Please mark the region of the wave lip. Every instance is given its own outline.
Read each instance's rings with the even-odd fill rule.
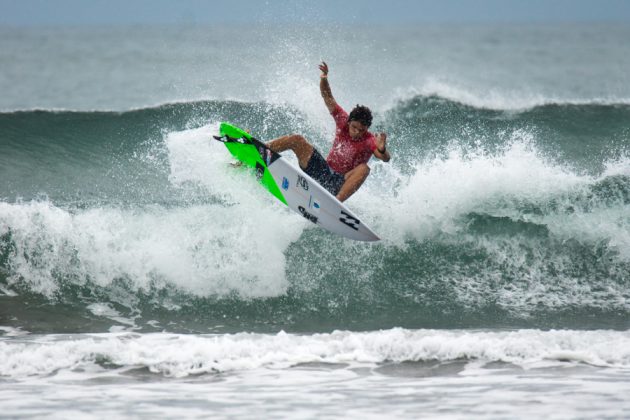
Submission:
[[[630,369],[630,331],[579,331],[565,330],[559,331],[523,330],[504,332],[424,330],[395,329],[361,333],[346,331],[337,331],[327,334],[297,335],[281,332],[274,335],[242,333],[232,335],[118,334],[99,334],[84,336],[58,336],[52,335],[0,341],[0,375],[16,379],[28,377],[49,375],[58,371],[91,368],[98,366],[125,370],[144,367],[154,373],[170,377],[181,377],[211,373],[260,369],[282,369],[306,363],[324,363],[374,367],[384,363],[469,360],[486,362],[504,362],[527,368],[570,363],[580,363],[594,366]]]
[[[474,108],[499,111],[523,111],[551,105],[568,106],[630,105],[630,97],[609,95],[598,95],[587,97],[545,94],[526,90],[498,90],[494,89],[486,90],[481,90],[429,77],[423,84],[405,89],[398,88],[394,92],[393,102],[404,102],[417,97],[433,97],[438,98]]]

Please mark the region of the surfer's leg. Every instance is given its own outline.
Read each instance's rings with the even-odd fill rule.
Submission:
[[[313,147],[303,136],[296,134],[285,136],[269,141],[266,145],[273,151],[279,153],[289,149],[293,151],[298,158],[299,164],[302,169],[306,168],[313,152]]]
[[[370,167],[366,164],[360,164],[360,165],[351,170],[345,174],[345,181],[337,195],[337,199],[342,202],[349,198],[353,194],[359,189],[366,179],[370,172]]]

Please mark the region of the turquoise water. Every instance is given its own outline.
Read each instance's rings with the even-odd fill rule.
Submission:
[[[168,27],[82,29],[0,29],[0,40],[0,293],[0,396],[9,416],[196,416],[255,417],[262,412],[278,417],[394,416],[515,417],[533,415],[598,418],[627,416],[630,310],[630,135],[629,29],[624,26],[458,26],[346,30],[330,27],[307,29]],[[373,161],[370,178],[348,204],[384,239],[376,244],[355,243],[332,235],[295,216],[264,191],[246,171],[228,170],[231,160],[221,144],[211,140],[222,120],[248,128],[262,141],[295,131],[303,134],[324,152],[335,130],[319,95],[317,63],[323,58],[330,64],[333,93],[346,109],[360,102],[375,110],[374,128],[389,133],[390,164]]]

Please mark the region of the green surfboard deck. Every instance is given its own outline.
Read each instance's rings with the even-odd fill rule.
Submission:
[[[243,164],[256,170],[261,184],[273,195],[280,201],[286,205],[288,204],[281,191],[270,172],[266,162],[260,154],[269,150],[265,145],[254,138],[247,132],[237,127],[227,123],[220,123],[220,135],[235,139],[245,139],[248,141],[244,143],[233,141],[223,142],[231,154]],[[270,151],[272,154],[276,153]]]

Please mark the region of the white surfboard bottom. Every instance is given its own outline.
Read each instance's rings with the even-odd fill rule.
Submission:
[[[281,191],[289,207],[312,222],[332,232],[351,239],[362,241],[378,241],[379,237],[342,203],[314,180],[300,169],[296,167],[283,158],[278,158],[267,167]]]

